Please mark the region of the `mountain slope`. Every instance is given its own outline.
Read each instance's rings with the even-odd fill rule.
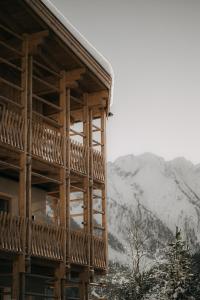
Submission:
[[[108,218],[110,237],[110,259],[126,260],[126,255],[123,254],[127,245],[128,236],[127,234],[132,220],[139,220],[143,233],[146,237],[146,245],[148,256],[154,255],[157,248],[162,247],[173,235],[177,226],[181,229],[186,239],[193,250],[198,250],[200,242],[200,165],[196,166],[182,157],[168,162],[162,158],[152,154],[148,153],[139,156],[130,155],[118,158],[114,163],[108,163]],[[123,247],[116,247],[117,243]]]

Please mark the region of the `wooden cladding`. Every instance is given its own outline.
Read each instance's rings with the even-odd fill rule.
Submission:
[[[89,264],[89,254],[88,247],[90,240],[89,235],[83,232],[77,231],[72,231],[70,236],[71,238],[71,262],[73,263],[87,265]]]
[[[23,134],[24,126],[24,120],[20,114],[10,110],[6,109],[2,106],[2,108],[0,105],[0,141],[5,144],[9,145],[18,149],[23,150],[24,148]]]
[[[52,163],[57,164],[62,166],[64,157],[62,151],[63,146],[64,138],[61,134],[58,128],[56,128],[44,122],[40,121],[32,120],[32,155],[38,157],[43,160],[51,164]],[[0,106],[0,142],[2,143],[23,151],[24,147],[23,135],[24,127],[25,122],[22,116],[17,112],[10,110],[6,109],[2,106]],[[72,171],[77,172],[83,174],[87,174],[87,155],[89,150],[86,146],[81,143],[74,140],[70,140],[70,167]],[[95,150],[91,150],[91,154],[93,161],[93,175],[94,179],[104,182],[105,178],[104,161],[103,155],[99,151]],[[29,131],[30,129],[30,121],[29,123]]]
[[[94,178],[99,180],[100,181],[104,181],[105,179],[104,161],[104,157],[103,156],[99,151],[95,150],[93,150],[93,174]]]
[[[23,218],[15,216],[11,216],[10,214],[4,212],[0,212],[0,250],[13,251],[11,252],[20,253],[24,253],[25,251],[23,240],[24,234],[24,230],[26,227],[26,220]]]
[[[63,261],[64,259],[63,243],[62,243],[65,233],[67,236],[66,241],[70,240],[70,260],[72,264],[89,265],[89,250],[91,243],[93,243],[94,249],[94,266],[97,268],[106,269],[106,262],[105,241],[99,237],[92,237],[84,231],[72,231],[68,234],[66,230],[60,226],[56,226],[39,223],[20,217],[14,216],[4,212],[0,212],[0,250],[21,254],[29,254],[33,256],[52,260]],[[27,231],[28,225],[31,242],[31,253],[27,253],[24,242],[23,241]]]
[[[94,266],[98,268],[106,268],[106,244],[104,240],[104,239],[101,238],[96,236],[93,236],[93,240],[94,254]]]
[[[47,224],[40,224],[33,222],[31,224],[31,254],[32,256],[36,256],[48,258],[58,260],[63,260],[64,258],[62,246],[62,241],[64,237],[65,231],[63,228],[59,227],[52,226]]]
[[[44,160],[45,160],[50,163],[55,163],[61,165],[63,165],[63,155],[62,150],[63,142],[63,138],[61,135],[61,133],[52,127],[46,124],[37,122],[37,123],[33,121],[32,124],[32,154],[38,156]]]
[[[74,171],[79,172],[85,174],[87,173],[87,168],[86,164],[87,154],[88,149],[82,144],[76,141],[71,140],[70,143],[70,168]]]

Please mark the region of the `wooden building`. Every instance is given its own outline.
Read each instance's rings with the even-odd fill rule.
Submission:
[[[88,299],[88,288],[95,275],[105,275],[107,268],[106,190],[105,147],[106,120],[109,113],[112,79],[108,64],[72,27],[47,0],[0,0],[0,7],[0,299],[27,299],[31,300],[50,299]]]

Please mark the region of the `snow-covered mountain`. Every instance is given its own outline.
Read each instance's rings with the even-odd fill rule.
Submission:
[[[161,247],[172,238],[177,226],[181,229],[184,236],[194,251],[200,248],[200,165],[195,165],[183,158],[178,158],[171,161],[166,161],[162,158],[152,154],[147,153],[139,156],[130,155],[119,158],[112,163],[108,163],[108,219],[109,229],[110,259],[116,259],[122,261],[126,260],[125,249],[127,242],[127,236],[128,228],[132,220],[137,220],[146,238],[146,246],[149,257],[155,254],[157,248]]]

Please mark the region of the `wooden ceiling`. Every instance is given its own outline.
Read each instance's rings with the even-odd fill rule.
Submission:
[[[42,63],[49,64],[56,72],[60,72],[62,70],[70,71],[79,70],[84,68],[84,71],[78,79],[77,77],[77,86],[72,86],[70,87],[75,94],[92,93],[106,90],[109,93],[111,85],[111,77],[106,72],[87,51],[67,30],[43,4],[40,0],[0,0],[0,23],[21,35],[24,34],[32,34],[43,33],[44,37],[44,42],[36,46],[37,50],[33,53],[35,58]],[[9,36],[4,33],[0,30],[0,40],[8,40]],[[11,36],[9,42],[12,44],[16,42]],[[50,27],[49,18],[51,18],[51,22],[56,22]],[[10,54],[8,50],[6,50],[6,55],[9,56]],[[109,99],[107,99],[107,106],[109,106]],[[60,30],[58,31],[58,26],[60,26]],[[40,12],[36,10],[40,8]],[[47,20],[48,18],[48,22],[44,22]]]

